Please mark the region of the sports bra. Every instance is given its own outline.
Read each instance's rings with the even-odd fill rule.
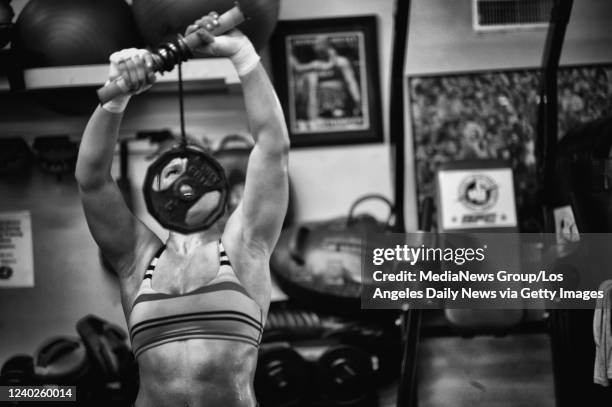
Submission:
[[[218,273],[210,282],[203,286],[183,294],[169,294],[156,291],[151,286],[152,277],[159,259],[166,247],[165,245],[160,248],[151,261],[132,307],[128,320],[132,350],[137,357],[150,348],[171,342],[192,339],[212,339],[233,341],[246,343],[258,348],[263,330],[263,313],[260,307],[248,294],[237,278],[222,244],[219,239],[220,266]]]

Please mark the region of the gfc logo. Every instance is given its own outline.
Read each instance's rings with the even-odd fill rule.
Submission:
[[[498,185],[490,177],[483,175],[471,175],[461,182],[458,193],[460,202],[469,209],[476,211],[484,211],[494,206],[498,199]]]

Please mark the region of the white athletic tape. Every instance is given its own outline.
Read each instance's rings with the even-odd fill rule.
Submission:
[[[251,42],[247,40],[243,42],[243,43],[236,53],[230,57],[230,59],[239,75],[240,76],[244,76],[251,72],[258,64],[260,60],[260,57],[255,50]]]
[[[131,97],[131,95],[127,95],[123,96],[117,97],[106,103],[101,107],[109,112],[119,114],[124,112]]]
[[[137,56],[142,57],[149,52],[143,49],[129,48],[113,53],[110,57],[109,78],[110,78],[115,78],[119,75],[119,71],[117,65],[123,61]],[[123,78],[119,78],[116,82],[119,88],[123,90],[126,94],[118,97],[102,105],[104,109],[112,113],[122,113],[124,112],[131,97],[130,90]],[[107,82],[107,85],[110,81],[110,79]]]

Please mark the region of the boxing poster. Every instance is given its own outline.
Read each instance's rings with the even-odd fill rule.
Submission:
[[[13,211],[9,212],[0,212],[0,288],[5,287],[34,287],[33,251],[32,242],[31,216],[29,211]]]
[[[271,58],[275,85],[286,119],[292,147],[324,146],[378,142],[383,140],[379,63],[380,57],[380,48],[377,36],[377,16],[365,16],[279,21],[271,40]]]
[[[290,35],[285,38],[288,62],[290,125],[292,134],[367,130],[370,126],[367,102],[367,93],[365,65],[365,45],[363,31]]]

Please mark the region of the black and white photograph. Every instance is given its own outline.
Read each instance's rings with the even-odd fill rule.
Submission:
[[[534,203],[537,199],[536,158],[538,91],[542,79],[540,73],[534,70],[483,72],[422,77],[411,77],[410,82],[410,111],[414,136],[415,166],[417,181],[417,194],[419,204],[435,195],[435,174],[442,164],[458,159],[502,159],[509,162],[514,174],[517,191],[517,204],[524,215],[524,230],[536,231],[539,208]],[[612,110],[612,100],[606,97],[612,86],[612,66],[608,65],[563,67],[559,70],[557,95],[559,101],[558,124],[558,139],[581,124],[601,117]]]
[[[0,406],[157,407],[612,407],[612,19],[611,0],[0,0]]]
[[[369,111],[362,101],[367,99],[367,87],[362,93],[362,85],[365,81],[364,45],[363,34],[358,32],[328,34],[317,35],[289,36],[286,39],[289,63],[289,74],[288,81],[290,85],[289,98],[292,133],[297,134],[337,131],[363,130],[369,128]]]
[[[377,49],[372,45],[376,35],[376,19],[371,17],[345,19],[301,21],[294,23],[280,23],[274,35],[274,61],[277,82],[280,86],[287,116],[289,131],[296,145],[372,142],[380,139],[380,121]]]

